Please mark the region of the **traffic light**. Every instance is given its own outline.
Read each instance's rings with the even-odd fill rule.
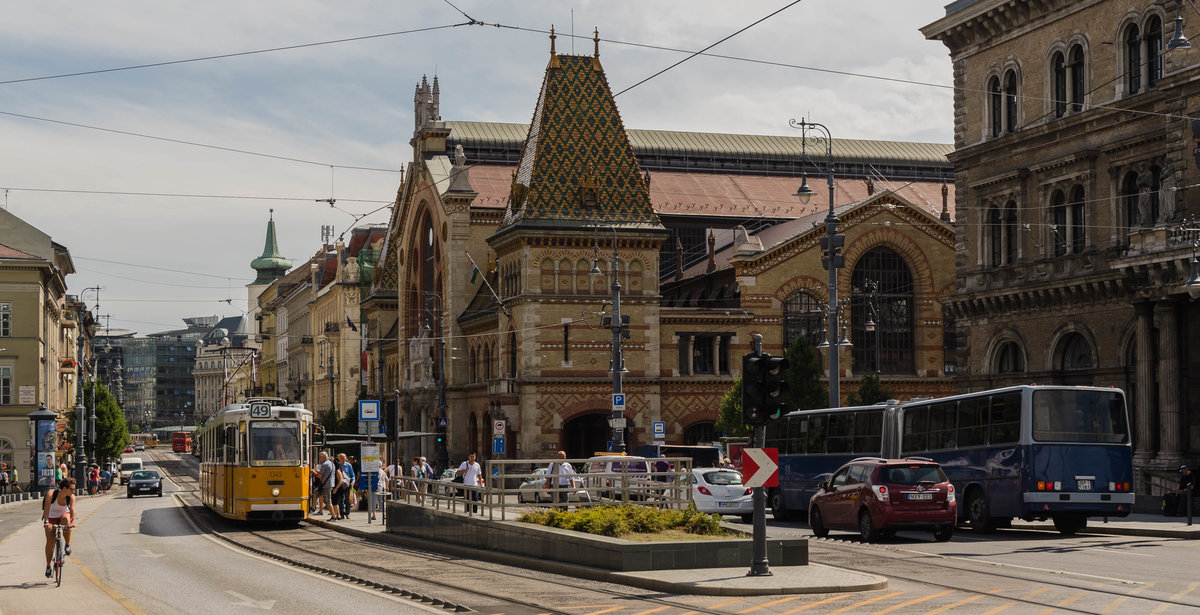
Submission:
[[[762,396],[760,405],[766,420],[777,420],[788,411],[782,397],[788,388],[788,384],[783,378],[783,372],[788,368],[788,360],[783,357],[773,357],[765,354],[761,359],[762,363]]]
[[[822,251],[822,265],[825,270],[829,270],[829,257],[832,256],[835,268],[840,268],[844,267],[844,256],[841,255],[841,251],[844,246],[845,236],[842,234],[835,234],[832,236],[834,249],[830,250],[830,236],[826,235],[819,238],[819,244]]]
[[[440,446],[444,444],[446,440],[446,427],[442,426],[438,426],[436,429],[435,443]]]
[[[760,356],[753,353],[742,356],[742,408],[744,424],[755,425],[765,421],[762,405],[763,391],[764,362],[765,356]]]

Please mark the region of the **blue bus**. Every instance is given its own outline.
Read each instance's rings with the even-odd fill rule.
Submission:
[[[1134,501],[1131,437],[1124,395],[1119,389],[1088,387],[1025,385],[936,399],[863,407],[791,412],[769,428],[767,446],[780,448],[780,486],[768,495],[776,518],[793,519],[804,513],[817,484],[849,459],[862,456],[895,457],[921,456],[939,462],[953,483],[958,494],[960,519],[982,534],[1010,522],[1012,518],[1053,521],[1060,533],[1072,534],[1084,527],[1089,517],[1130,515]]]

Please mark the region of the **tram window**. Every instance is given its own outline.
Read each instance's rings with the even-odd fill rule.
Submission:
[[[882,412],[876,411],[856,412],[854,427],[854,448],[853,452],[866,454],[879,455],[882,450]]]
[[[981,400],[977,398],[967,398],[960,402],[958,408],[958,447],[978,446],[985,443],[986,427],[988,423],[987,412],[988,406],[985,400]]]
[[[902,430],[902,450],[906,452],[923,451],[927,450],[928,407],[917,407],[905,409]]]
[[[838,413],[829,416],[829,427],[827,441],[827,453],[851,453],[853,448],[853,413]]]
[[[299,456],[299,424],[294,421],[257,421],[250,424],[250,443],[249,458],[255,462],[265,462],[294,464],[298,462]]]
[[[1019,392],[994,396],[991,400],[990,427],[990,444],[1005,444],[1018,442],[1020,435],[1021,396]]]
[[[957,408],[954,402],[930,405],[928,414],[929,434],[927,442],[929,449],[952,449],[957,447],[956,430]]]

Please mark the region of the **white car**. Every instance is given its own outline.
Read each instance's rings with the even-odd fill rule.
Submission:
[[[543,487],[548,474],[547,468],[541,466],[533,471],[534,476],[525,479],[518,489],[518,503],[531,503],[552,502],[554,493],[550,490]],[[587,490],[583,488],[583,479],[574,476],[571,480],[572,485],[576,490],[567,492],[569,502],[590,502],[591,498]]]
[[[727,515],[740,515],[743,522],[751,524],[753,515],[752,489],[744,486],[741,473],[730,469],[708,468],[693,468],[692,473],[693,501],[700,512]]]

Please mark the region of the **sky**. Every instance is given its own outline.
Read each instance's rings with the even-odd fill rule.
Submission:
[[[320,249],[324,224],[340,234],[359,224],[385,224],[404,168],[412,159],[413,91],[423,76],[439,77],[443,120],[529,123],[549,55],[549,28],[555,26],[558,53],[592,54],[594,28],[600,32],[600,58],[626,128],[797,136],[787,122],[802,117],[828,126],[834,137],[952,143],[951,65],[945,46],[922,36],[918,29],[943,17],[945,0],[739,0],[579,0],[432,0],[319,2],[315,0],[208,1],[136,0],[108,3],[47,0],[8,4],[0,28],[5,48],[0,61],[0,205],[70,250],[77,272],[66,277],[70,295],[98,286],[82,296],[108,326],[144,334],[182,327],[183,317],[246,314],[250,261],[262,254],[267,221],[273,211],[280,253],[298,266]],[[701,55],[661,71],[730,36]]]

